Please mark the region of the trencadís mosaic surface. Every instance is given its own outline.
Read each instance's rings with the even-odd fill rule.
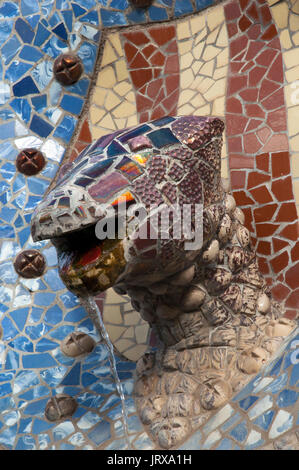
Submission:
[[[15,2],[4,1],[0,3],[1,72],[0,93],[0,152],[1,162],[0,201],[1,237],[0,258],[1,344],[0,401],[1,415],[0,444],[7,449],[124,449],[129,445],[136,449],[150,449],[154,446],[141,425],[131,396],[135,363],[116,356],[116,369],[123,388],[127,415],[126,427],[108,351],[94,325],[75,296],[65,289],[58,275],[55,250],[49,242],[33,243],[30,234],[31,214],[43,197],[63,160],[72,162],[83,148],[101,135],[169,114],[191,114],[229,116],[234,115],[226,135],[229,153],[229,171],[224,150],[222,176],[229,177],[239,206],[245,209],[246,224],[255,237],[261,270],[273,287],[272,294],[276,300],[285,301],[289,318],[294,318],[298,307],[298,240],[296,204],[298,200],[297,130],[284,120],[286,113],[294,117],[296,106],[291,99],[293,77],[297,68],[296,57],[298,20],[295,3],[290,11],[286,2],[270,7],[266,1],[225,2],[206,10],[213,1],[155,1],[149,9],[134,9],[125,1],[21,1]],[[259,448],[270,446],[295,448],[298,423],[298,337],[294,333],[274,362],[245,389],[197,432],[183,448]],[[78,55],[85,70],[77,84],[65,87],[53,78],[53,61],[62,53],[71,51]],[[17,276],[13,264],[16,256],[24,249],[37,249],[47,259],[44,275],[32,280]],[[63,393],[75,398],[78,406],[72,417],[54,424],[43,415],[49,398]],[[89,334],[97,344],[92,352],[78,359],[69,358],[61,350],[61,344],[68,334],[78,330]],[[40,149],[46,157],[46,165],[38,175],[27,177],[16,170],[15,161],[19,151],[31,147]],[[107,307],[115,313],[112,325],[118,330],[124,327],[121,312],[127,311],[123,299],[111,298]],[[143,342],[137,336],[136,312],[128,310],[131,316],[122,333],[132,328],[134,337],[127,336],[127,350]],[[139,24],[136,32],[125,27]],[[292,433],[289,440],[282,441],[287,432]],[[289,73],[284,76],[282,60]]]

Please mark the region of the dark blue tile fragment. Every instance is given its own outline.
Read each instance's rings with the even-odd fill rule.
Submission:
[[[41,95],[34,97],[32,97],[31,100],[32,104],[37,112],[39,113],[44,110],[47,106],[47,95],[43,94],[45,95]]]
[[[176,0],[174,9],[174,13],[175,17],[178,17],[193,12],[193,8],[192,4],[190,0]]]
[[[93,180],[89,178],[80,177],[80,178],[74,181],[74,185],[75,184],[77,185],[85,188],[86,187],[93,182]]]
[[[18,18],[15,24],[15,28],[17,32],[21,38],[24,44],[25,43],[30,44],[32,41],[34,37],[34,32],[31,27],[24,19],[20,18]]]
[[[39,93],[39,91],[36,85],[33,80],[29,75],[18,82],[13,86],[13,92],[14,96],[20,97],[25,96],[29,94],[35,94]]]
[[[107,156],[110,157],[111,157],[128,153],[118,142],[114,141],[112,141],[107,150]]]
[[[84,14],[85,12],[86,14],[86,10],[80,6],[75,3],[71,3],[72,8],[75,16],[76,18]]]
[[[165,8],[155,7],[157,6],[151,6],[148,11],[149,16],[152,21],[157,21],[168,20],[168,16],[167,12]]]
[[[270,376],[277,375],[279,374],[281,366],[283,359],[283,357],[281,357],[275,364],[269,373]]]
[[[80,362],[79,362],[75,364],[69,372],[64,378],[61,382],[61,385],[78,385],[80,384],[80,380],[81,366]]]
[[[152,121],[152,125],[153,124],[158,127],[166,125],[169,123],[174,121],[176,119],[173,117],[169,116],[165,116],[165,117],[157,119],[157,120]]]
[[[72,32],[73,24],[73,14],[71,10],[62,10],[61,13],[64,19],[65,23],[66,26],[69,32]]]
[[[105,159],[107,160],[102,160],[95,164],[91,167],[82,173],[85,175],[93,179],[98,177],[101,175],[113,164],[114,160],[115,159]]]
[[[151,129],[147,124],[144,124],[132,130],[125,133],[118,137],[118,140],[123,143],[125,143],[132,138],[136,137],[137,136],[142,135],[148,131],[152,130]]]
[[[53,126],[48,123],[38,116],[34,115],[31,122],[30,127],[30,129],[41,137],[47,137],[51,133],[54,128]]]
[[[36,36],[34,41],[34,45],[39,46],[40,46],[47,40],[51,33],[42,23],[39,23],[38,26]]]
[[[157,148],[161,148],[170,145],[177,143],[179,143],[179,141],[174,135],[169,128],[164,128],[166,129],[160,129],[147,134],[147,138],[148,136],[152,142]]]
[[[293,366],[289,382],[289,385],[292,386],[296,385],[299,380],[299,364],[297,364]]]
[[[63,40],[67,41],[68,37],[68,34],[65,27],[63,23],[59,23],[53,30],[53,32]]]

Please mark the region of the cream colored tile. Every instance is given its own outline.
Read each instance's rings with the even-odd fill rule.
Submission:
[[[206,44],[215,44],[218,33],[220,28],[219,27],[217,28],[208,35],[206,40]]]
[[[197,76],[195,80],[193,82],[191,88],[197,90],[199,90],[203,95],[213,86],[215,82],[211,78],[207,77]]]
[[[194,74],[196,76],[203,64],[204,63],[198,60],[196,60],[192,65],[191,67]]]
[[[223,158],[222,160],[221,158],[221,177],[223,178],[227,178],[229,177],[228,166],[228,160],[227,158]]]
[[[292,106],[294,107],[288,109],[287,111],[288,115],[288,129],[289,135],[290,137],[295,135],[298,134],[299,134],[299,128],[298,124],[299,120],[299,106]]]
[[[132,90],[132,87],[130,83],[125,81],[123,81],[119,83],[114,87],[114,90],[118,95],[122,97],[124,96]]]
[[[107,89],[104,89],[99,87],[95,87],[93,95],[91,101],[92,103],[97,105],[98,106],[103,106],[107,95]]]
[[[296,99],[296,101],[299,101],[299,91],[297,94],[296,89],[297,88],[292,88],[292,85],[294,84],[289,84],[284,87],[285,97],[286,104],[287,108],[289,108],[299,103],[293,101]],[[297,89],[299,89],[298,86]]]
[[[129,91],[131,92],[127,93],[126,98],[126,100],[134,104],[135,106],[136,101],[136,97],[134,92],[133,91]]]
[[[106,328],[111,342],[113,342],[113,343],[118,340],[123,333],[124,333],[126,329],[125,327],[110,325],[106,325]]]
[[[135,337],[135,329],[132,327],[131,327],[127,329],[122,336],[122,338],[126,338],[130,339],[128,338],[134,339]]]
[[[186,53],[191,51],[193,46],[193,39],[191,39],[187,41],[178,41],[178,47],[179,55],[181,55],[186,54]]]
[[[221,50],[218,48],[214,46],[209,45],[205,47],[203,54],[203,60],[207,61],[212,59],[218,55]]]
[[[190,101],[194,96],[196,93],[196,91],[188,89],[185,89],[180,93],[179,100],[180,105],[190,102]]]
[[[177,36],[178,40],[179,40],[192,37],[191,36],[191,34],[189,20],[185,20],[185,21],[177,23]]]
[[[197,34],[195,38],[194,43],[195,47],[199,42],[204,41],[207,36],[207,30],[205,27],[202,31]]]
[[[228,48],[225,49],[217,55],[217,67],[221,67],[227,65],[229,61],[229,55]]]
[[[292,35],[292,39],[293,43],[297,46],[299,46],[299,30],[298,32]]]
[[[227,77],[228,69],[227,71],[227,66],[223,66],[225,67],[216,68],[213,77],[213,79],[217,80],[221,78]]]
[[[104,118],[100,121],[99,122],[99,126],[110,130],[115,130],[116,128],[112,118],[110,114],[106,114]]]
[[[111,90],[110,90],[106,96],[105,105],[106,110],[110,111],[114,108],[121,103],[121,101],[119,97]]]
[[[294,182],[293,180],[293,188],[295,201],[298,206],[299,204],[299,180],[295,180]]]
[[[192,52],[195,59],[200,59],[205,46],[205,42],[202,41],[193,48]]]
[[[148,332],[149,330],[148,325],[140,325],[135,328],[136,340],[137,344],[142,344],[146,342],[148,336]]]
[[[206,116],[211,115],[211,113],[210,104],[209,104],[195,110],[194,115],[199,116]]]
[[[298,152],[299,152],[299,135],[296,135],[296,136],[289,139],[290,147],[291,151]]]
[[[128,117],[127,122],[127,127],[134,126],[138,124],[137,114],[135,110],[133,115]]]
[[[295,66],[298,65],[298,61],[299,47],[297,47],[283,53],[283,59],[287,68],[290,68]]]
[[[95,124],[100,121],[100,119],[106,114],[105,109],[92,105],[90,108],[89,114],[90,116],[90,120],[92,124]]]
[[[216,46],[221,47],[227,47],[228,45],[228,37],[227,33],[226,24],[223,24],[220,31],[216,44]]]
[[[293,178],[299,178],[299,153],[296,153],[291,155],[291,166]]]
[[[192,35],[194,35],[205,28],[205,16],[202,14],[194,16],[193,16],[190,21]]]
[[[184,88],[189,88],[191,84],[192,84],[194,80],[194,76],[192,70],[193,69],[189,69],[182,72],[181,71],[180,78],[180,82]]]
[[[119,34],[120,33],[113,33],[115,34],[110,34],[108,38],[110,42],[115,49],[119,57],[124,55],[120,39]]]
[[[104,305],[103,314],[103,320],[106,322],[114,324],[121,324],[123,323],[123,319],[120,310],[119,306]]]
[[[96,86],[99,86],[105,88],[109,88],[113,87],[116,83],[116,79],[115,72],[112,66],[108,66],[99,72],[97,79]]]
[[[138,359],[143,356],[143,355],[146,351],[148,348],[148,346],[146,345],[138,345],[126,351],[125,356],[131,361],[137,362]]]
[[[95,140],[107,134],[112,130],[110,129],[106,129],[101,127],[95,126],[91,126],[91,129],[92,139]]]
[[[213,76],[215,62],[214,58],[213,60],[209,61],[204,64],[200,70],[200,74],[205,75],[211,77]]]
[[[217,98],[225,96],[226,84],[226,80],[225,78],[223,79],[217,80],[212,87],[208,88],[210,89],[205,93],[205,99],[210,102]]]
[[[278,4],[271,7],[271,12],[275,22],[278,27],[278,28],[283,29],[287,27],[288,25],[288,16],[289,12],[287,2],[283,2]]]
[[[129,74],[127,68],[126,62],[125,59],[119,59],[115,64],[117,79],[118,82],[125,80],[129,78]]]
[[[191,114],[191,116],[194,112],[194,108],[188,103],[186,104],[181,105],[183,106],[178,107],[178,114],[181,115],[187,115]]]
[[[132,313],[126,313],[124,316],[124,324],[129,326],[130,325],[136,325],[139,323],[140,319],[140,314],[137,312],[133,311]]]
[[[207,23],[210,30],[211,31],[219,25],[224,22],[225,22],[224,11],[222,5],[220,5],[212,8],[207,14]]]
[[[292,12],[299,14],[299,4],[298,0],[288,0],[290,1],[290,5]]]
[[[299,79],[299,65],[298,65],[294,67],[285,71],[285,76],[288,83],[292,83]]]
[[[195,96],[190,102],[191,105],[196,109],[200,108],[206,104],[206,102],[204,98],[201,94],[202,93],[197,92]]]
[[[123,128],[127,127],[127,119],[123,118],[121,119],[117,119],[115,118],[114,120],[116,128],[119,129],[125,129]]]
[[[134,345],[134,343],[128,339],[120,339],[116,341],[115,340],[114,344],[118,351],[122,353],[126,351],[126,350]]]
[[[284,29],[280,34],[280,40],[282,47],[282,48],[286,49],[290,49],[292,47],[292,43],[288,29]]]
[[[106,41],[104,48],[104,50],[101,65],[103,67],[108,64],[110,64],[116,60],[117,58],[116,54],[115,54],[114,50],[109,42],[110,41]]]
[[[214,100],[212,110],[212,114],[218,116],[224,116],[225,114],[225,96],[222,96]]]
[[[299,15],[290,13],[289,23],[289,27],[291,31],[296,32],[299,30]]]
[[[180,57],[180,66],[181,70],[183,70],[190,67],[194,59],[192,53],[190,52]]]
[[[121,118],[130,116],[134,113],[136,112],[136,106],[133,104],[126,101],[127,102],[122,102],[117,108],[113,110],[113,115],[117,118]]]

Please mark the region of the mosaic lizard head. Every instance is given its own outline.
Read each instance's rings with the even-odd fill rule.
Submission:
[[[121,290],[121,286],[130,282],[141,285],[155,283],[186,268],[198,257],[212,237],[223,210],[223,194],[220,175],[222,139],[224,124],[219,118],[187,116],[183,117],[167,117],[104,136],[87,147],[83,151],[73,163],[67,163],[61,168],[56,185],[46,196],[36,209],[32,219],[32,236],[34,241],[50,239],[57,250],[60,277],[69,289],[81,297],[101,292],[113,286]],[[174,220],[170,218],[170,237],[166,239],[158,225],[153,226],[153,213],[159,213],[159,222],[163,217],[162,207],[170,207],[177,204],[181,207],[185,204],[191,206],[191,228],[197,229],[195,207],[203,207],[200,229],[203,229],[203,244],[196,249],[186,249],[186,236],[174,237]],[[125,201],[132,218],[126,218],[125,236],[121,238],[117,232],[114,238],[99,239],[96,233],[97,224],[101,221],[101,227],[111,219],[111,207],[114,208],[114,218],[119,217],[119,206]],[[146,209],[142,221],[132,215],[138,204]],[[148,236],[143,239],[145,231]]]

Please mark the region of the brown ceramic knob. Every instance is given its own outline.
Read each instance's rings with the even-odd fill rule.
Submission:
[[[152,4],[153,0],[130,0],[130,4],[131,3],[133,7],[138,8],[146,8],[150,6]]]
[[[77,403],[75,399],[69,395],[63,394],[58,394],[50,399],[46,405],[45,414],[46,418],[50,421],[57,421],[71,416],[75,411],[77,407]]]
[[[14,262],[14,267],[16,272],[21,276],[29,279],[39,277],[43,274],[46,266],[46,262],[44,256],[37,250],[25,250],[18,254]]]
[[[66,336],[66,338],[62,341],[61,348],[62,352],[66,355],[72,357],[76,357],[83,354],[89,353],[94,349],[95,343],[93,339],[88,335],[82,332],[73,332]]]
[[[45,159],[42,153],[38,150],[34,148],[28,148],[21,151],[18,156],[16,162],[16,166],[19,172],[27,176],[32,176],[38,174],[42,170],[45,165]]]
[[[83,66],[81,61],[79,57],[73,54],[62,54],[55,60],[54,65],[53,72],[54,70],[54,75],[57,81],[64,85],[72,85],[78,81],[83,71]]]

